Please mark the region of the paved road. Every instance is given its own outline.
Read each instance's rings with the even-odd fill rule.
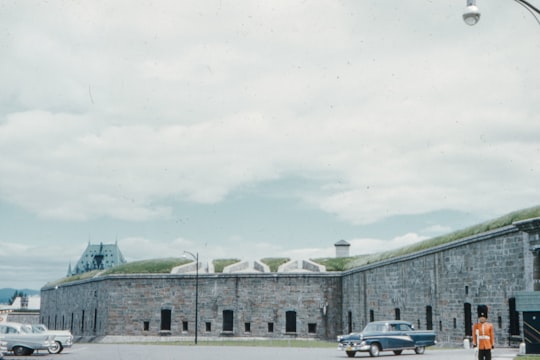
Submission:
[[[51,355],[45,352],[41,352],[31,356],[21,357],[7,356],[5,360],[146,360],[150,359],[169,360],[242,360],[246,359],[267,360],[348,360],[344,352],[329,348],[289,348],[263,347],[186,345],[182,346],[162,345],[107,344],[89,344],[77,343],[72,348],[64,350],[61,354]],[[379,358],[384,359],[409,360],[474,360],[473,350],[457,349],[452,350],[432,348],[427,348],[424,355],[417,355],[412,351],[404,351],[402,355],[396,356],[391,352],[383,352]],[[501,349],[493,350],[493,360],[512,360],[517,354],[517,349]],[[366,353],[357,353],[355,359],[368,359],[371,357]]]

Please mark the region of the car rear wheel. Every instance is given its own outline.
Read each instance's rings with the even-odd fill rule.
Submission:
[[[395,355],[400,355],[401,354],[403,350],[395,350],[393,351]]]
[[[25,356],[30,355],[35,351],[32,349],[21,346],[17,346],[12,349],[12,350],[15,356]]]
[[[357,351],[346,351],[347,356],[351,358],[355,356],[356,352]]]
[[[418,354],[423,354],[425,352],[425,348],[424,346],[420,346],[415,348],[415,353]]]
[[[60,342],[56,341],[55,341],[53,345],[52,345],[48,348],[48,352],[51,354],[58,354],[62,352],[63,348],[63,347]]]
[[[380,352],[380,348],[379,348],[378,344],[371,344],[369,351],[370,356],[373,357],[378,357]]]

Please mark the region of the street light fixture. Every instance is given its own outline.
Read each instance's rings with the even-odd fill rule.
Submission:
[[[476,5],[476,0],[467,0],[467,6],[463,14],[463,18],[466,24],[470,25],[474,25],[479,21],[480,17],[480,13],[479,9]],[[513,0],[522,6],[532,14],[535,18],[540,25],[540,21],[536,14],[540,15],[540,10],[525,0]]]
[[[195,260],[196,264],[196,268],[195,287],[195,340],[194,338],[195,345],[197,345],[198,333],[198,276],[198,271],[199,263],[198,259],[199,257],[198,252],[194,254],[188,251],[184,251],[184,253],[183,257],[185,258],[187,253],[187,255],[189,255]]]
[[[467,0],[467,6],[463,15],[463,19],[467,25],[474,25],[478,22],[480,17],[480,13],[478,8],[476,5],[476,0]]]

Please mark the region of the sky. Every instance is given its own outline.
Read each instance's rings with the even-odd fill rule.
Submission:
[[[335,242],[346,240],[353,256],[397,248],[483,222],[508,213],[540,204],[540,23],[525,9],[512,0],[477,0],[482,16],[476,27],[462,21],[466,0],[387,0],[157,1],[153,0],[21,1],[0,0],[0,287],[37,289],[66,275],[69,264],[75,264],[88,244],[117,243],[128,261],[182,256],[185,250],[198,254],[203,262],[227,258],[256,260],[267,257],[314,258],[335,256]]]

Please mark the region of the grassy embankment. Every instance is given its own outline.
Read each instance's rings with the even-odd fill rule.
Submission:
[[[327,271],[343,271],[424,250],[449,243],[453,241],[476,235],[510,225],[514,222],[531,218],[540,217],[540,206],[534,207],[513,212],[495,219],[441,236],[426,240],[413,245],[385,252],[341,258],[325,258],[311,259],[315,262],[326,266]],[[82,274],[60,279],[46,285],[50,286],[59,285],[63,283],[87,279],[92,277],[113,274],[150,274],[169,273],[174,267],[192,262],[192,260],[181,258],[165,258],[138,261],[126,263],[104,271],[92,271]],[[266,258],[259,260],[269,266],[271,272],[277,272],[278,267],[291,259],[287,258]],[[225,267],[241,260],[235,259],[220,259],[212,261],[216,273],[222,272]]]
[[[421,251],[452,242],[461,239],[510,225],[516,221],[540,217],[540,206],[529,208],[513,212],[495,219],[444,235],[430,239],[405,247],[389,251],[365,255],[354,256],[345,258],[328,258],[312,259],[316,262],[326,266],[327,271],[343,271],[389,259]]]
[[[47,284],[47,286],[52,286],[59,285],[64,283],[88,279],[95,277],[116,274],[163,274],[170,273],[174,267],[187,264],[194,261],[183,258],[164,258],[162,259],[153,259],[130,262],[102,271],[96,270],[68,277],[62,278]],[[271,272],[276,272],[279,266],[289,261],[289,258],[265,258],[260,261],[268,266]],[[215,273],[222,273],[224,268],[229,265],[234,264],[241,261],[238,259],[215,259],[213,263]]]

